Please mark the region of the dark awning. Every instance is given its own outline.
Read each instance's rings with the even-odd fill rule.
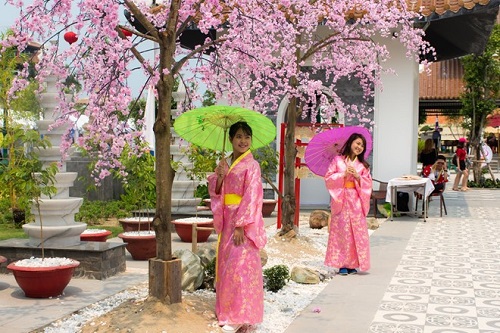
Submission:
[[[496,20],[499,10],[500,0],[491,0],[487,5],[476,5],[471,9],[462,8],[456,13],[449,11],[442,15],[434,13],[417,21],[416,26],[425,30],[425,34],[424,39],[430,43],[435,49],[437,54],[437,61],[445,60],[455,58],[469,54],[479,54],[483,52]],[[435,61],[430,54],[424,57],[428,60]]]
[[[419,99],[419,113],[424,113],[429,116],[430,115],[441,115],[452,116],[459,115],[461,110],[463,106],[461,101],[458,99]],[[496,100],[496,104],[500,109],[500,99]]]

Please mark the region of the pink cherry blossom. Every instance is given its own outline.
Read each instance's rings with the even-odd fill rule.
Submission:
[[[413,27],[417,13],[408,11],[405,0],[328,0],[315,1],[295,0],[172,0],[152,9],[142,0],[32,0],[28,2],[7,0],[7,4],[21,8],[21,15],[13,28],[14,36],[4,41],[4,45],[17,46],[21,52],[32,41],[41,42],[43,50],[38,59],[36,79],[42,82],[50,75],[56,77],[61,88],[58,110],[60,115],[53,127],[74,122],[81,114],[90,118],[83,136],[77,144],[97,160],[93,177],[97,183],[108,174],[105,170],[121,167],[117,157],[126,145],[137,146],[137,139],[141,137],[142,127],[134,128],[127,120],[128,106],[133,99],[129,85],[131,71],[141,71],[147,75],[144,85],[154,84],[157,91],[161,123],[169,128],[171,115],[170,102],[174,76],[186,83],[186,100],[178,104],[181,111],[193,107],[200,95],[191,91],[190,81],[201,81],[220,98],[231,104],[239,104],[263,113],[274,113],[283,99],[297,101],[305,116],[309,111],[313,120],[320,108],[326,118],[340,112],[348,119],[355,118],[369,123],[371,108],[367,105],[354,105],[340,99],[337,91],[339,79],[358,81],[367,104],[374,97],[374,86],[381,86],[380,76],[386,70],[383,65],[390,55],[382,38],[397,38],[406,48],[408,57],[417,61],[421,53],[433,52],[422,39],[423,31]],[[188,28],[197,28],[206,34],[211,29],[217,29],[217,37],[189,50],[169,42]],[[157,164],[169,169],[170,149],[168,144],[156,153]],[[150,33],[145,34],[138,31],[124,19],[123,9],[135,14],[134,23],[140,22]],[[169,196],[161,197],[157,205],[164,221],[170,210]],[[69,86],[64,92],[62,84],[70,74],[83,86],[80,92]],[[22,89],[26,83],[27,71],[23,70],[11,90]],[[69,46],[62,37],[66,31],[73,31],[78,37],[78,41]],[[127,38],[120,33],[120,26],[125,26],[135,34]],[[163,184],[169,192],[172,186],[163,179],[157,179],[157,184]],[[156,137],[167,141],[168,129],[160,135],[155,131]],[[71,145],[66,142],[61,148],[65,157]],[[76,102],[84,98],[89,100],[82,109]],[[293,160],[286,158],[286,168],[293,169]],[[151,41],[155,42],[159,52],[154,56]],[[184,70],[189,65],[190,79],[184,78]],[[139,148],[135,152],[141,155],[146,150]],[[170,177],[165,173],[160,173],[159,178]],[[284,195],[294,196],[293,191]],[[293,131],[293,125],[287,129]]]

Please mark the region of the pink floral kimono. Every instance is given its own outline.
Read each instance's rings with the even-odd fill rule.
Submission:
[[[331,216],[330,229],[325,261],[325,265],[338,268],[358,268],[362,271],[367,271],[370,267],[370,257],[369,238],[366,220],[370,207],[370,199],[372,188],[372,181],[369,170],[360,162],[356,159],[352,162],[347,162],[345,156],[336,156],[330,165],[325,176],[326,185],[331,197]],[[347,163],[352,163],[360,176],[359,184],[353,177],[346,178],[344,177],[347,167]]]
[[[215,174],[209,176],[209,191],[211,198],[211,207],[214,217],[214,226],[219,236],[217,256],[216,281],[216,314],[220,325],[233,324],[257,324],[263,321],[263,281],[260,251],[266,244],[266,237],[262,212],[263,193],[260,167],[249,150],[248,151],[242,155],[231,165],[225,178],[219,195],[215,194],[217,178]],[[243,245],[236,246],[233,242],[234,228],[244,226],[245,241]]]

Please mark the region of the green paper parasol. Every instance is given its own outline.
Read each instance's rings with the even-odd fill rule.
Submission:
[[[246,122],[252,129],[252,144],[250,148],[252,150],[268,145],[275,138],[276,132],[276,128],[271,120],[258,112],[240,107],[221,105],[214,105],[212,106],[199,108],[188,111],[180,115],[174,122],[174,129],[177,134],[187,141],[196,145],[218,151],[232,151],[232,146],[229,140],[228,129],[235,123],[241,121]]]

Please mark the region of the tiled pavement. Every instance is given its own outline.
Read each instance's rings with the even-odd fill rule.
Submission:
[[[472,190],[465,193],[452,191],[446,192],[446,201],[448,205],[448,216],[430,219],[425,223],[420,223],[416,226],[370,326],[370,332],[428,332],[439,333],[500,332],[500,190]],[[430,204],[438,207],[438,201]]]
[[[448,216],[430,219],[425,223],[419,223],[412,235],[381,302],[370,328],[370,332],[485,332],[500,332],[500,190],[472,190],[467,192],[446,192],[446,201],[448,205]],[[464,205],[458,205],[462,195],[465,200]]]
[[[427,222],[415,217],[404,216],[385,222],[371,237],[372,267],[369,272],[355,276],[336,277],[312,303],[294,321],[285,332],[290,333],[312,331],[320,333],[396,332],[401,333],[481,333],[500,332],[500,189],[472,189],[467,192],[454,192],[451,188],[444,193],[448,214],[439,218],[439,198],[435,197],[430,206]],[[321,314],[314,313],[313,308],[322,308]]]

